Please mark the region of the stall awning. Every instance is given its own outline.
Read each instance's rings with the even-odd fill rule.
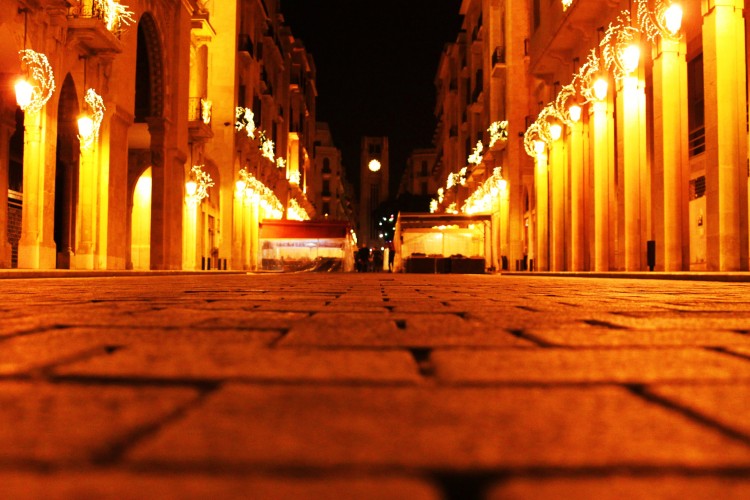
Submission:
[[[462,214],[446,214],[442,213],[438,214],[426,213],[399,213],[397,225],[402,229],[434,228],[432,227],[456,225],[460,227],[465,227],[471,224],[482,222],[491,221],[493,216],[486,214],[476,214],[472,215]]]
[[[303,221],[281,220],[263,220],[260,226],[260,239],[325,239],[346,238],[349,231],[349,224],[344,221]]]

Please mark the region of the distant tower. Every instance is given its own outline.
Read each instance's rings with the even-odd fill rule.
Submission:
[[[373,213],[380,204],[388,199],[389,167],[388,137],[363,137],[361,150],[360,185],[360,228],[359,235],[360,241],[371,246],[378,243],[377,227],[373,220]]]

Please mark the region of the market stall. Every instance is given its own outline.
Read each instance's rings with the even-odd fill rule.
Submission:
[[[348,224],[340,221],[303,221],[281,220],[264,220],[260,226],[261,269],[269,271],[353,271],[353,255],[356,248],[356,242]]]
[[[490,215],[400,213],[397,219],[394,240],[396,255],[394,264],[396,272],[419,273],[469,273],[474,274],[483,273],[491,267],[492,257],[491,239],[492,231],[492,219]]]

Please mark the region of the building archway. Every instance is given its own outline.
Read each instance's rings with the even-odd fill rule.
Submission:
[[[79,113],[79,108],[75,85],[72,77],[69,73],[65,78],[61,88],[58,109],[56,152],[54,221],[53,235],[56,246],[56,268],[70,269],[73,250],[76,245],[76,215],[78,203],[78,188],[80,145],[78,140],[76,120]]]
[[[150,270],[151,224],[152,176],[152,168],[148,167],[142,172],[137,181],[131,194],[133,201],[131,212],[131,257],[132,269],[137,270]]]
[[[150,13],[144,13],[138,22],[135,73],[134,122],[129,131],[128,142],[129,229],[128,234],[130,240],[128,266],[136,269],[163,268],[164,254],[162,233],[164,224],[163,210],[165,143],[163,68],[163,50],[156,21]],[[147,227],[149,232],[147,240],[141,232]],[[149,250],[148,259],[143,256],[144,248]],[[148,200],[146,204],[146,191]]]

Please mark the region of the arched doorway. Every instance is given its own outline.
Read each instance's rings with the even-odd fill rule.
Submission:
[[[151,224],[152,170],[149,166],[139,177],[132,194],[133,203],[131,214],[131,255],[132,269],[137,270],[150,270]]]
[[[71,260],[75,246],[77,201],[78,195],[79,162],[80,150],[76,122],[79,110],[75,86],[72,77],[68,73],[61,88],[58,109],[58,121],[56,149],[55,194],[54,225],[54,238],[57,253],[56,267],[67,269],[71,267]]]
[[[161,225],[163,205],[163,168],[165,152],[164,146],[162,51],[155,20],[149,13],[145,13],[138,22],[135,74],[134,122],[128,133],[129,162],[128,169],[130,192],[129,204],[131,208],[129,233],[131,240],[129,266],[135,269],[163,268]],[[143,254],[146,248],[150,253],[147,259]],[[143,234],[148,227],[148,238]]]

